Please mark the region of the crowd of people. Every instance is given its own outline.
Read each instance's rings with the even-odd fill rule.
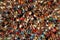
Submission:
[[[0,40],[60,40],[60,0],[0,0]]]

